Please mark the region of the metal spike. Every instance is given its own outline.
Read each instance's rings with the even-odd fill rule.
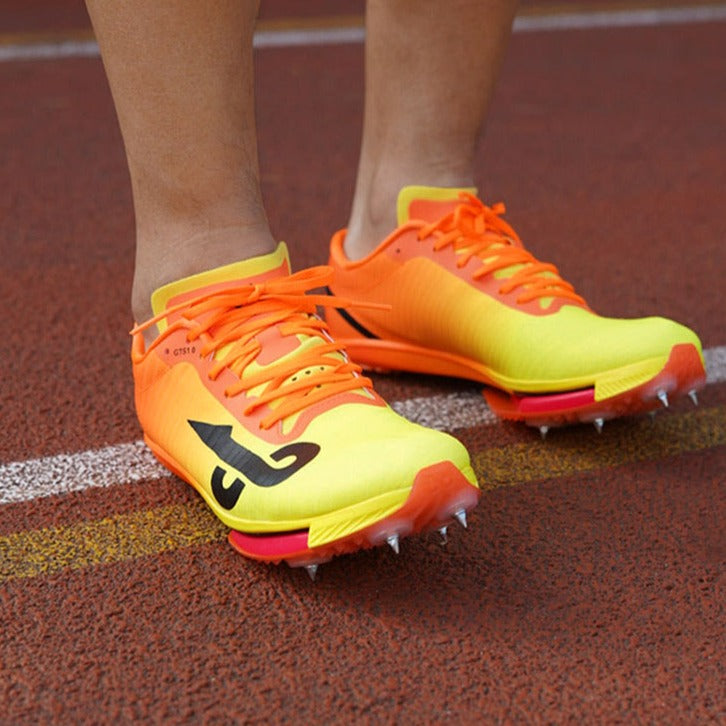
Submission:
[[[549,426],[543,425],[539,427],[540,434],[542,439],[545,440],[548,432],[549,430]]]
[[[399,553],[399,538],[398,534],[394,534],[387,537],[386,541],[393,550],[398,556]]]
[[[312,564],[304,566],[307,572],[313,582],[315,581],[318,568],[318,564]]]
[[[666,391],[661,389],[657,393],[657,397],[660,401],[662,404],[664,408],[668,408],[669,404],[667,395]]]
[[[453,513],[453,515],[456,520],[462,527],[466,529],[467,527],[466,511],[464,509],[460,509]]]
[[[438,531],[442,540],[441,544],[443,545],[447,544],[448,540],[447,531],[447,526],[443,526],[438,529]]]
[[[699,404],[697,393],[695,389],[690,390],[688,394],[692,402],[693,402],[694,406],[698,406]]]
[[[594,419],[593,423],[598,433],[602,433],[603,428],[604,424],[604,419],[600,417],[601,418],[598,418]]]

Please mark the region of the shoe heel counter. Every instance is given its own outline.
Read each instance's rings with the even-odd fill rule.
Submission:
[[[334,233],[331,239],[329,247],[329,252],[328,265],[334,268],[336,272],[344,267],[347,262],[347,258],[343,249],[343,245],[347,231],[347,229],[343,228]]]
[[[135,338],[132,344],[132,368],[134,383],[134,391],[136,410],[139,421],[143,428],[149,407],[150,390],[169,370],[169,366],[153,351],[147,354],[143,354],[143,339],[140,344]],[[139,335],[134,337],[143,337]]]

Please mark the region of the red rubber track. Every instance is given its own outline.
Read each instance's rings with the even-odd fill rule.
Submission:
[[[446,548],[431,534],[403,541],[399,558],[385,547],[337,558],[321,567],[314,585],[300,571],[244,560],[220,536],[162,552],[112,560],[101,546],[92,564],[0,580],[0,723],[206,722],[443,722],[710,723],[724,719],[724,516],[726,512],[725,383],[705,388],[701,408],[716,422],[702,435],[698,426],[670,430],[694,412],[686,400],[658,417],[654,435],[638,421],[609,422],[599,437],[590,426],[558,432],[542,444],[537,433],[514,423],[456,429],[478,465],[501,449],[508,457],[498,481],[492,467],[467,531],[452,529]],[[726,344],[723,307],[726,222],[726,97],[722,87],[724,24],[520,34],[514,37],[477,162],[484,198],[506,200],[510,221],[537,255],[555,262],[597,311],[624,316],[663,314],[697,329],[706,348]],[[0,250],[0,297],[3,313],[0,462],[17,461],[138,440],[128,354],[128,302],[133,260],[133,217],[121,141],[99,59],[0,62]],[[265,199],[276,234],[292,243],[296,268],[325,262],[328,235],[345,222],[354,181],[362,106],[362,47],[353,45],[258,51],[260,151]],[[0,506],[0,568],[9,560],[8,538],[48,527],[75,528],[164,506],[201,512],[197,494],[173,476],[130,484],[117,485]],[[10,1],[1,33],[39,32],[88,27],[79,3],[30,4]],[[378,390],[391,401],[479,390],[463,381],[400,375],[375,377]],[[543,450],[556,458],[589,457],[586,468],[527,475]],[[300,3],[262,4],[268,18],[298,15]],[[360,3],[319,3],[318,12],[359,13]],[[619,453],[626,443],[638,454],[626,460]],[[38,557],[61,546],[49,538]],[[694,446],[677,446],[691,435]]]

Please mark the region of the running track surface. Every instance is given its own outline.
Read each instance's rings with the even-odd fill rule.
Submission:
[[[725,268],[726,94],[723,84],[724,22],[515,34],[479,157],[480,185],[486,200],[506,199],[510,218],[538,255],[555,261],[598,310],[622,317],[660,313],[695,327],[710,353],[711,377],[698,409],[682,401],[656,418],[610,423],[599,437],[591,427],[552,432],[545,443],[527,428],[492,422],[472,384],[410,376],[376,377],[378,389],[408,415],[453,431],[470,448],[485,494],[466,531],[455,530],[445,548],[432,535],[404,541],[399,558],[384,548],[338,559],[322,568],[314,586],[302,572],[244,561],[228,547],[224,531],[189,487],[154,467],[138,442],[128,358],[128,299],[133,259],[133,218],[121,142],[98,58],[0,62],[0,141],[4,195],[0,195],[0,292],[3,314],[0,463],[0,494],[22,488],[23,496],[0,507],[0,723],[207,722],[565,722],[716,723],[726,719],[724,616],[726,406],[723,280]],[[296,247],[296,267],[325,262],[327,237],[345,221],[354,178],[362,103],[362,47],[352,44],[259,50],[259,120],[264,192],[274,231]],[[4,44],[27,34],[86,31],[83,9],[70,0],[32,18],[22,2],[9,2]],[[299,11],[296,3],[267,3],[264,16],[279,22]],[[312,4],[318,14],[360,11],[360,3]],[[47,497],[44,482],[78,490]],[[116,452],[105,461],[97,450]]]

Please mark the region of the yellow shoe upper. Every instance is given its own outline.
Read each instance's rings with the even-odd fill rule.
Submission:
[[[454,438],[413,425],[393,412],[374,392],[371,385],[328,334],[324,323],[314,314],[318,304],[330,304],[329,298],[305,293],[328,283],[331,271],[319,267],[290,276],[285,245],[280,245],[275,253],[197,275],[161,288],[152,298],[155,317],[135,329],[132,352],[137,413],[149,445],[175,471],[195,485],[218,516],[231,527],[251,532],[283,531],[307,527],[312,518],[379,499],[393,505],[406,499],[416,474],[428,464],[451,461],[473,479],[465,450]],[[142,331],[155,324],[159,330],[158,338],[145,350]]]
[[[359,261],[348,261],[343,250],[345,230],[336,233],[331,244],[331,265],[335,268],[334,293],[366,302],[389,303],[390,310],[355,310],[355,318],[371,335],[381,339],[449,353],[476,361],[485,367],[490,378],[504,389],[526,392],[544,392],[573,389],[593,385],[612,371],[626,369],[631,381],[661,369],[674,345],[691,342],[700,352],[700,341],[691,330],[670,320],[653,317],[630,320],[607,318],[595,314],[552,265],[538,261],[525,249],[513,229],[503,220],[504,205],[486,206],[467,190],[408,187],[401,191],[398,205],[399,227],[367,257]]]

